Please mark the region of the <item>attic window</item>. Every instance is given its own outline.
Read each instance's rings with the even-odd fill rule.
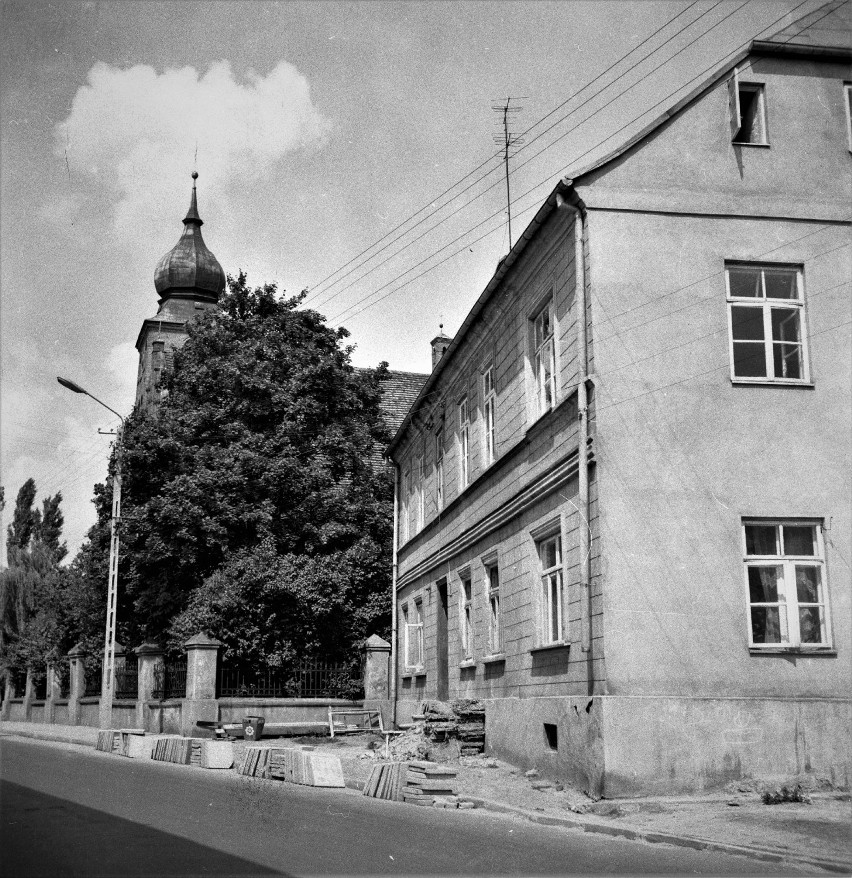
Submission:
[[[736,70],[734,76],[729,82],[730,119],[732,143],[768,146],[766,119],[765,90],[763,84],[753,84],[740,82]]]

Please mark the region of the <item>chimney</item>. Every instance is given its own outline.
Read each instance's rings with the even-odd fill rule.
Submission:
[[[432,355],[432,371],[436,366],[443,356],[451,342],[451,338],[447,337],[443,332],[443,324],[439,325],[439,334],[431,341]]]

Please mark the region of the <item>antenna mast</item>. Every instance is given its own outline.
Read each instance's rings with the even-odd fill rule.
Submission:
[[[523,144],[523,138],[516,135],[509,131],[508,120],[510,114],[519,113],[522,109],[521,105],[510,106],[511,97],[507,97],[505,103],[492,104],[492,109],[502,115],[503,132],[494,136],[494,142],[503,147],[506,187],[508,222],[509,248],[511,250],[512,246],[511,209],[509,167],[510,149],[515,146]]]

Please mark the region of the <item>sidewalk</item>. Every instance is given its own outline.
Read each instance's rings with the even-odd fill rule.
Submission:
[[[458,793],[482,809],[518,816],[541,824],[692,848],[723,851],[766,861],[784,863],[842,874],[852,874],[852,804],[848,793],[811,792],[811,804],[763,805],[760,792],[749,784],[734,785],[728,794],[696,797],[656,798],[593,802],[577,790],[563,789],[541,778],[528,778],[518,768],[486,757],[463,757],[458,763]],[[282,745],[309,744],[340,756],[347,787],[361,789],[375,762],[381,759],[377,736],[356,736],[281,740]],[[93,747],[97,736],[97,728],[0,722],[0,735],[15,735]],[[237,765],[246,744],[238,740],[234,745]]]

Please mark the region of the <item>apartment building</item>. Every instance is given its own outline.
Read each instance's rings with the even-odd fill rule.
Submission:
[[[807,776],[848,787],[852,642],[850,480],[852,365],[849,228],[852,217],[852,78],[848,3],[835,1],[768,40],[754,42],[650,126],[592,167],[559,182],[491,279],[452,340],[438,336],[433,370],[389,449],[398,471],[395,650],[397,719],[405,722],[424,699],[481,698],[486,702],[486,743],[491,753],[606,796],[705,790],[745,777],[780,779]]]

